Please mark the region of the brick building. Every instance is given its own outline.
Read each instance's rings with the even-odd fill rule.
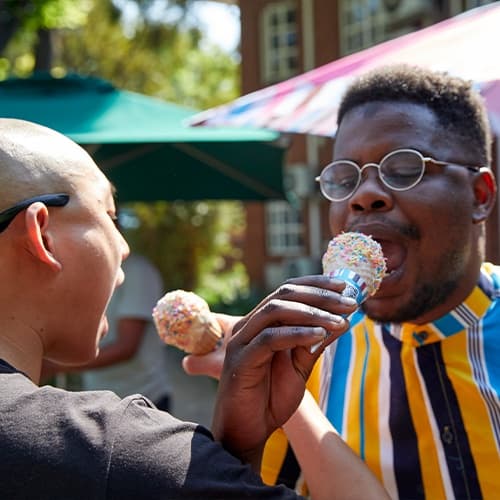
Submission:
[[[492,2],[486,1],[458,0],[240,0],[241,22],[242,90],[245,94],[297,75],[343,56],[424,27],[472,8]],[[320,259],[329,238],[328,221],[328,202],[321,197],[313,179],[330,160],[333,140],[316,136],[292,135],[285,177],[290,200],[246,204],[247,216],[247,235],[244,245],[244,258],[252,285],[259,292],[269,290],[290,276],[320,271]],[[499,219],[498,204],[489,222],[487,258],[500,263],[500,253],[497,228]]]

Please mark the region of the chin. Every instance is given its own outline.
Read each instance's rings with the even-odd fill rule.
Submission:
[[[395,303],[399,300],[394,298],[371,298],[362,305],[361,308],[362,312],[371,319],[381,323],[398,322],[400,319],[399,308],[395,307]],[[401,297],[398,298],[401,302]]]

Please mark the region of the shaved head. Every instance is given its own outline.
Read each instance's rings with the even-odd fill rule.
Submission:
[[[5,118],[0,118],[0,210],[5,208],[23,199],[45,193],[58,192],[74,193],[79,178],[101,175],[90,156],[79,146],[70,139],[59,133],[43,126],[22,120]]]

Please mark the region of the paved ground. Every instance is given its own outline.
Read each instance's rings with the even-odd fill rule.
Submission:
[[[169,346],[165,346],[165,350],[168,361],[169,373],[172,383],[173,388],[171,413],[178,418],[202,424],[210,428],[217,382],[213,378],[202,376],[190,376],[185,373],[182,368],[181,363],[184,353],[176,348]]]

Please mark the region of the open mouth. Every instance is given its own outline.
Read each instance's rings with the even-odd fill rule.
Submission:
[[[386,260],[386,268],[387,266],[386,277],[395,273],[400,269],[404,262],[406,257],[406,248],[401,244],[393,241],[375,238],[381,246],[383,251],[384,256]]]

